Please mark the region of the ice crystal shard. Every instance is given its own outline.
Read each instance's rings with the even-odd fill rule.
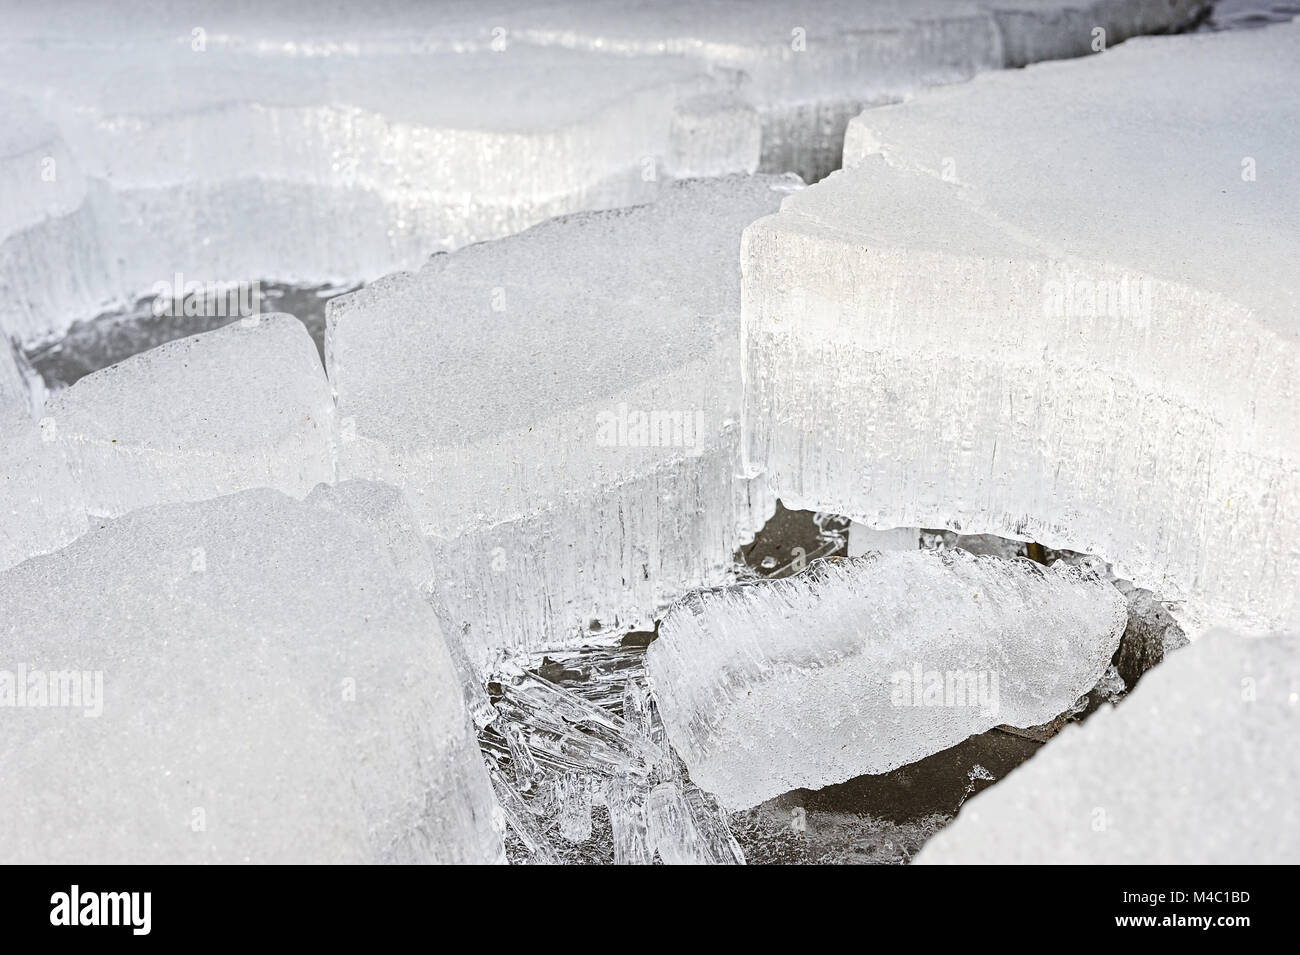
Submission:
[[[997,725],[1034,726],[1056,717],[1096,684],[1110,662],[1126,622],[1126,603],[1117,589],[1090,570],[968,555],[962,552],[893,551],[845,561],[820,562],[803,575],[702,594],[673,609],[648,652],[648,666],[670,741],[688,765],[691,779],[731,808],[744,808],[795,788],[816,788],[867,773],[881,773],[916,760]]]
[[[744,864],[745,858],[718,809],[710,799],[693,786],[683,786],[673,782],[663,782],[650,791],[644,802],[648,844],[666,865],[707,865]]]

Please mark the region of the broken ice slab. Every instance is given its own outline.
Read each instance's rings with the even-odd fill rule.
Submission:
[[[1137,40],[1095,57],[994,75],[861,115],[850,132],[847,169],[784,200],[782,211],[748,228],[742,254],[747,454],[787,506],[835,511],[872,526],[918,526],[1011,536],[1100,555],[1123,577],[1184,604],[1185,618],[1228,618],[1265,630],[1295,614],[1300,555],[1300,354],[1294,310],[1300,294],[1299,127],[1276,110],[1293,99],[1292,67],[1300,51],[1300,23],[1249,32]],[[1170,128],[1187,131],[1174,154],[1165,149]],[[1207,96],[1185,97],[1192,80]]]
[[[128,37],[121,46],[34,41],[7,46],[0,82],[44,104],[70,154],[61,172],[84,178],[84,200],[71,211],[49,204],[39,222],[0,235],[0,281],[32,294],[4,298],[0,318],[26,342],[58,335],[85,312],[85,301],[124,305],[167,284],[289,278],[305,284],[367,279],[417,264],[433,252],[513,233],[556,214],[649,201],[658,193],[668,156],[685,152],[684,171],[751,172],[758,163],[757,136],[745,136],[744,124],[757,125],[756,115],[720,102],[717,118],[702,93],[727,91],[735,80],[681,57],[631,58],[611,53],[530,47],[387,52],[372,57],[296,55],[282,50],[224,51],[222,70],[212,71],[190,42],[145,42]],[[23,192],[42,196],[39,166],[30,167]],[[47,252],[78,279],[71,283],[39,258]],[[679,121],[678,100],[692,104]]]
[[[741,230],[800,184],[791,177],[731,177],[674,184],[653,206],[555,219],[516,236],[432,258],[419,273],[398,273],[330,303],[326,353],[340,418],[340,476],[382,480],[404,488],[425,533],[436,536],[448,610],[469,625],[468,644],[484,660],[498,647],[535,647],[577,638],[592,623],[644,628],[658,609],[688,589],[726,581],[735,549],[761,527],[773,508],[762,484],[744,473],[739,458],[739,238]]]
[[[729,808],[745,808],[795,788],[815,788],[866,773],[885,773],[997,725],[1033,726],[1051,720],[1091,689],[1108,666],[1126,622],[1126,603],[1119,591],[1096,572],[1059,563],[1049,568],[1032,562],[919,550],[882,552],[855,559],[818,562],[803,575],[695,595],[670,611],[648,651],[648,668],[669,739],[689,768],[691,779]]]
[[[87,197],[93,188],[79,168],[52,117],[43,114],[40,97],[27,98],[0,88],[0,194],[6,198],[0,210],[0,338],[11,337],[23,344],[40,335],[60,330],[67,325],[63,316],[93,312],[117,294],[116,271],[119,267],[105,251],[103,237]]]
[[[252,487],[272,487],[303,498],[317,483],[333,481],[334,407],[313,343],[301,323],[289,315],[273,314],[240,319],[218,330],[171,342],[93,374],[51,398],[42,420],[85,494],[88,511],[99,517],[114,517],[150,504],[209,498]]]
[[[1201,0],[889,0],[803,4],[794,15],[787,0],[752,3],[536,3],[498,0],[459,7],[388,4],[382,18],[295,4],[251,14],[222,3],[188,3],[171,15],[117,16],[87,9],[8,11],[0,86],[41,106],[24,114],[0,107],[19,174],[12,209],[38,208],[40,220],[11,233],[0,209],[0,282],[17,293],[0,296],[0,318],[26,342],[57,334],[97,305],[129,303],[178,271],[198,282],[291,278],[308,284],[372,277],[412,265],[431,252],[517,231],[548,216],[646,201],[668,175],[788,170],[816,179],[838,165],[845,125],[863,107],[899,99],[922,86],[965,80],[980,71],[1091,52],[1101,29],[1111,45],[1132,34],[1176,28],[1205,6]],[[85,193],[78,205],[54,196],[63,185]],[[55,159],[56,179],[25,159]]]
[[[438,570],[434,563],[426,538],[421,534],[409,505],[401,491],[396,488],[375,482],[355,480],[317,486],[306,498],[306,502],[352,519],[379,537],[396,567],[430,603],[442,624],[441,629],[464,692],[466,707],[477,725],[486,726],[495,715],[487,696],[482,675],[468,659],[459,630],[449,616],[437,592]]]
[[[531,43],[619,51],[627,55],[685,56],[699,60],[703,69],[737,71],[742,79],[737,93],[757,110],[762,123],[762,171],[792,171],[813,182],[838,167],[846,122],[864,108],[901,99],[923,87],[963,81],[982,71],[1020,66],[1042,59],[1085,55],[1097,50],[1098,32],[1111,45],[1144,32],[1163,32],[1192,22],[1209,4],[1203,0],[996,0],[890,0],[854,3],[824,2],[793,6],[786,0],[739,3],[682,4],[674,16],[663,4],[566,4],[548,9],[542,15],[512,19],[512,35]]]
[[[1300,861],[1300,768],[1295,741],[1300,721],[1300,636],[1244,637],[1216,629],[1146,673],[1138,687],[1116,707],[1103,707],[1084,724],[1068,727],[1029,762],[969,802],[953,823],[927,845],[916,861],[923,863],[1136,864],[1294,864]]]
[[[6,653],[0,688],[8,730],[0,736],[0,856],[7,862],[114,863],[268,862],[489,862],[503,859],[490,788],[434,611],[395,566],[385,543],[350,520],[265,488],[202,502],[155,506],[107,523],[66,547],[0,574],[0,642]]]

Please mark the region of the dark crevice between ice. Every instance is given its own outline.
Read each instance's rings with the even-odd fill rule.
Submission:
[[[227,296],[219,296],[209,289],[172,299],[142,298],[131,307],[75,322],[61,338],[27,347],[26,358],[51,392],[63,389],[91,373],[168,342],[221,328],[243,317]],[[246,295],[254,315],[286,311],[302,321],[315,343],[324,368],[324,340],[327,303],[332,298],[360,288],[360,284],[303,287],[272,282],[252,282]]]

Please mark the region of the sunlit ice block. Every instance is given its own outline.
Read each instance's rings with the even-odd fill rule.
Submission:
[[[1274,104],[1290,95],[1286,66],[1300,48],[1300,26],[1244,34],[1136,40],[1096,57],[981,78],[860,116],[851,167],[784,201],[782,211],[748,228],[742,253],[746,452],[786,505],[841,513],[871,527],[922,526],[994,533],[1101,555],[1124,577],[1175,601],[1190,633],[1219,620],[1257,632],[1294,620],[1300,564],[1300,406],[1296,316],[1300,210],[1294,202],[1296,128],[1280,119]],[[1152,164],[1172,122],[1190,130],[1177,153]],[[1204,101],[1188,102],[1179,77],[1194,74],[1214,90]]]

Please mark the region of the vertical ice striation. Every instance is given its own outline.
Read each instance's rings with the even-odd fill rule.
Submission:
[[[695,787],[680,785],[674,782],[662,782],[650,791],[645,800],[645,813],[648,843],[665,865],[722,865],[745,864],[744,854],[724,822],[718,809]]]
[[[237,320],[222,329],[173,341],[88,376],[52,398],[44,413],[56,445],[85,493],[89,512],[100,517],[114,517],[149,504],[209,498],[252,487],[274,487],[301,499],[318,483],[334,481],[334,405],[316,350],[303,325],[290,315],[272,314]]]
[[[987,76],[859,116],[849,131],[845,170],[785,200],[781,212],[748,228],[742,255],[746,449],[751,466],[766,470],[772,490],[791,507],[836,511],[872,527],[917,526],[1013,536],[1103,556],[1124,577],[1184,605],[1187,624],[1224,619],[1251,630],[1276,628],[1295,615],[1300,563],[1300,349],[1296,320],[1300,291],[1300,179],[1295,162],[1300,126],[1277,122],[1278,103],[1296,103],[1292,69],[1300,50],[1300,23],[1262,31],[1133,41],[1097,57]],[[1178,150],[1167,150],[1169,129],[1180,129]]]
[[[1109,663],[1126,624],[1126,604],[1120,592],[1092,569],[966,555],[963,551],[882,551],[851,560],[820,561],[802,575],[695,595],[670,611],[648,653],[648,666],[670,741],[689,767],[691,779],[729,808],[745,808],[795,788],[817,788],[864,774],[885,773],[998,725],[1035,726],[1056,717],[1095,685]]]
[[[1144,676],[1139,686],[1116,707],[1103,707],[1084,724],[1068,727],[1043,752],[964,806],[958,818],[930,842],[916,860],[921,863],[1064,864],[1295,864],[1300,861],[1300,762],[1295,744],[1300,723],[1300,637],[1289,635],[1246,637],[1215,629]]]
[[[388,545],[350,520],[266,488],[197,503],[159,505],[110,522],[61,550],[0,573],[0,700],[8,730],[0,736],[0,856],[8,863],[490,862],[503,860],[492,794],[461,699],[461,689],[432,610],[393,562]]]
[[[633,781],[615,779],[609,783],[605,797],[609,812],[613,843],[613,860],[615,865],[648,865],[653,863],[654,850],[649,841],[646,814],[647,789]]]
[[[534,647],[575,638],[595,619],[605,626],[648,624],[654,611],[692,587],[717,585],[730,577],[733,551],[760,527],[774,507],[761,483],[745,475],[739,457],[739,235],[746,224],[774,208],[799,183],[791,177],[732,177],[677,183],[653,206],[557,219],[510,238],[435,257],[418,273],[400,273],[331,303],[325,351],[340,418],[339,476],[379,480],[404,488],[424,532],[434,536],[444,597],[452,616],[468,625],[467,645],[481,660],[502,647]]]
[[[63,330],[76,317],[96,314],[110,301],[124,298],[119,265],[103,231],[95,207],[95,195],[106,193],[107,187],[87,180],[51,117],[44,115],[38,104],[40,90],[31,90],[32,99],[9,92],[4,68],[0,66],[0,194],[5,200],[0,206],[0,337],[11,337],[23,343]]]

